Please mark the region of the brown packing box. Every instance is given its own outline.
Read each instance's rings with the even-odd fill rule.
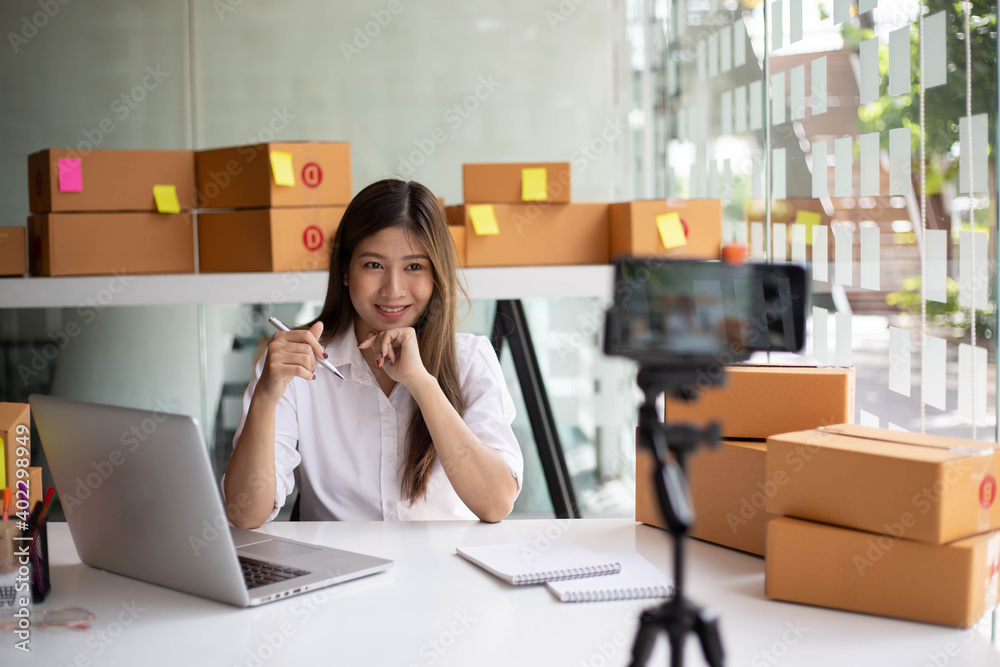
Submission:
[[[767,521],[776,517],[764,509],[769,486],[765,480],[765,443],[752,441],[733,441],[723,440],[716,449],[701,448],[690,457],[688,463],[688,479],[696,520],[689,534],[703,540],[763,556],[765,549],[765,529]],[[653,453],[641,448],[636,455],[636,520],[645,523],[665,528],[652,479],[654,472]]]
[[[0,227],[0,276],[23,276],[27,271],[26,234],[26,228],[22,226],[14,226],[10,227]]]
[[[449,225],[463,225],[465,229],[465,259],[467,267],[596,264],[609,263],[608,242],[608,205],[598,203],[554,204],[535,203],[531,204],[492,204],[500,233],[496,235],[477,235],[472,227],[468,205],[446,208]]]
[[[464,227],[459,225],[449,225],[448,227],[454,242],[459,266],[465,266],[465,241],[466,231]]]
[[[769,598],[910,620],[969,628],[997,603],[1000,563],[1000,532],[992,532],[941,545],[934,545],[839,527],[782,517],[769,522],[766,561],[766,594]]]
[[[0,403],[0,439],[2,439],[3,459],[5,473],[3,477],[3,488],[9,488],[16,489],[17,473],[18,467],[27,468],[27,464],[30,460],[31,445],[30,438],[30,409],[28,404],[14,403]],[[26,450],[27,456],[23,456],[26,451],[18,452],[19,447]],[[26,465],[18,466],[19,462]]]
[[[725,385],[706,387],[699,391],[696,400],[689,402],[668,398],[665,404],[665,417],[672,422],[691,422],[706,426],[713,421],[719,421],[723,437],[763,439],[779,433],[853,421],[855,400],[855,372],[853,367],[832,367],[741,364],[726,367]]]
[[[327,207],[260,209],[198,214],[199,268],[201,273],[268,271],[310,271],[328,270],[331,249],[334,237],[346,207],[333,206]]]
[[[199,209],[238,208],[344,206],[350,203],[352,197],[350,144],[345,142],[294,142],[251,145],[200,151],[195,154]],[[290,186],[276,184],[272,174],[271,154],[275,151],[289,153],[292,157],[292,168],[295,184]]]
[[[154,185],[175,185],[181,210],[195,209],[195,175],[194,152],[189,150],[93,150],[84,154],[73,150],[49,149],[28,156],[30,210],[35,213],[80,211],[157,211],[152,189]],[[79,158],[82,176],[82,190],[78,192],[61,192],[59,186],[59,169],[58,162],[59,158]]]
[[[768,501],[767,509],[774,513],[874,532],[897,534],[910,540],[941,544],[1000,528],[1000,503],[996,502],[998,470],[996,445],[969,440],[842,424],[815,430],[786,433],[768,438],[767,474],[770,479],[784,471],[788,479]]]
[[[133,274],[194,273],[194,232],[191,214],[125,213],[52,213],[28,217],[29,265],[31,275],[44,276],[103,275],[115,273]]]
[[[546,168],[547,196],[543,203],[569,203],[571,199],[570,163],[564,161],[556,163],[509,163],[463,164],[463,199],[466,204],[493,203],[520,203],[524,201],[522,194],[522,170],[532,168]]]
[[[612,259],[620,255],[649,256],[678,258],[719,259],[722,234],[722,206],[719,200],[651,200],[610,204],[610,253]],[[658,230],[656,219],[658,215],[676,212],[687,228],[687,245],[665,249]]]

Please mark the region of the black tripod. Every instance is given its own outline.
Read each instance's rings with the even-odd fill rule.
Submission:
[[[710,448],[718,445],[719,429],[716,423],[704,430],[688,425],[659,424],[655,406],[656,397],[663,392],[685,400],[694,398],[693,388],[697,384],[721,384],[723,375],[720,369],[715,379],[695,368],[683,366],[651,366],[640,369],[637,380],[645,398],[639,410],[638,438],[640,447],[655,452],[654,482],[661,510],[673,539],[674,549],[674,597],[657,608],[642,613],[632,652],[632,667],[639,667],[646,664],[658,633],[662,630],[667,634],[670,644],[672,667],[683,667],[685,642],[689,632],[693,632],[699,637],[706,660],[711,667],[722,667],[724,653],[719,632],[717,616],[697,606],[684,597],[685,539],[694,519],[694,515],[685,474],[688,456],[704,441]]]

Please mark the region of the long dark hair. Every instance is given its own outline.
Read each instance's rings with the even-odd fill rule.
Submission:
[[[417,182],[386,179],[369,185],[355,196],[346,210],[336,233],[331,253],[328,289],[323,309],[315,321],[322,321],[325,328],[319,340],[322,345],[346,331],[352,331],[356,315],[345,280],[354,251],[362,240],[386,228],[398,226],[415,236],[425,247],[430,258],[434,288],[427,310],[415,325],[423,365],[437,380],[449,402],[463,415],[465,405],[459,383],[455,343],[458,296],[467,296],[458,281],[456,253],[442,207],[429,189]],[[422,414],[418,410],[414,414],[406,435],[407,452],[402,462],[401,495],[412,503],[425,496],[436,451]]]

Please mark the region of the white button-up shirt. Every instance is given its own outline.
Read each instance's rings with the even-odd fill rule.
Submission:
[[[412,505],[400,495],[401,465],[405,461],[407,428],[417,406],[407,389],[398,383],[386,397],[358,347],[352,328],[326,345],[327,359],[345,375],[346,381],[317,365],[315,380],[293,378],[276,407],[275,428],[276,491],[272,521],[297,483],[301,494],[300,516],[305,521],[340,520],[415,520],[476,519],[454,490],[438,457],[433,465],[425,497]],[[459,379],[465,401],[464,421],[481,441],[499,451],[516,480],[520,492],[524,461],[511,427],[515,412],[495,353],[487,337],[457,333],[456,344]],[[244,393],[242,417],[234,441],[235,446],[242,432],[255,386],[263,371],[266,353],[256,365],[254,377]]]

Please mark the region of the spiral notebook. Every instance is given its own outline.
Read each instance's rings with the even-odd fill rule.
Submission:
[[[553,541],[542,539],[483,546],[457,547],[459,555],[508,583],[516,585],[541,583],[558,580],[614,574],[621,569],[619,562],[605,554],[596,553],[574,543],[559,539]]]
[[[603,554],[616,560],[622,565],[620,572],[601,577],[547,582],[546,587],[562,602],[588,602],[671,597],[674,592],[673,581],[661,572],[641,555],[634,551]]]

